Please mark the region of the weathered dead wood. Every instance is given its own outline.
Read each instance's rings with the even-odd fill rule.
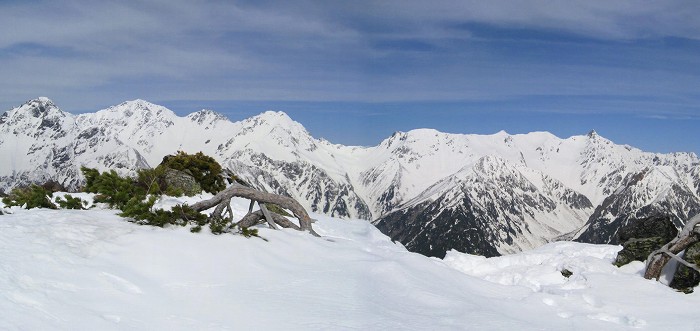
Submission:
[[[266,221],[262,210],[258,210],[258,211],[248,214],[241,219],[237,224],[238,226],[243,227],[250,227],[259,224],[263,223]],[[271,217],[275,223],[284,228],[291,228],[297,230],[301,230],[299,226],[295,224],[285,217],[274,212],[270,212]]]
[[[696,242],[700,241],[700,227],[697,226],[700,224],[700,214],[687,221],[684,227],[677,237],[657,250],[651,253],[647,259],[647,265],[644,276],[647,279],[659,279],[665,265],[672,259],[683,260],[676,255],[681,252]],[[680,262],[687,265],[691,264],[686,261]],[[693,267],[690,267],[698,271],[697,266]]]
[[[218,204],[213,212],[212,212],[210,217],[215,218],[222,218],[222,215],[225,209],[228,211],[225,207],[230,206],[230,201],[231,199],[230,198],[228,199],[222,203]]]
[[[250,200],[249,208],[248,213],[249,214],[253,212],[253,209],[255,202],[254,200]]]
[[[233,213],[232,209],[230,205],[230,199],[229,201],[226,205],[227,210],[228,214],[228,220],[229,222],[233,222]]]
[[[289,197],[265,192],[244,186],[238,183],[234,182],[226,189],[220,192],[210,199],[197,202],[190,207],[199,212],[209,209],[223,203],[225,204],[233,197],[243,197],[258,202],[261,206],[266,203],[270,203],[291,211],[299,221],[301,231],[307,231],[316,236],[319,236],[313,229],[311,225],[313,221],[303,207],[295,200]]]
[[[264,203],[258,203],[260,208],[260,209],[265,217],[266,220],[270,228],[274,229],[278,229],[274,222],[271,214]]]

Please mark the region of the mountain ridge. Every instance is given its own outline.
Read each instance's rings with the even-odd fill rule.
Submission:
[[[429,128],[394,133],[375,146],[344,146],[315,138],[300,124],[283,112],[268,111],[234,123],[215,111],[201,110],[182,117],[166,108],[140,99],[124,102],[93,113],[75,115],[62,111],[49,98],[37,98],[0,115],[0,150],[4,167],[0,167],[0,189],[53,179],[73,189],[81,184],[80,165],[127,174],[140,168],[158,165],[164,156],[179,151],[207,153],[257,188],[294,197],[309,209],[338,217],[370,219],[384,232],[416,233],[432,220],[439,219],[444,232],[458,224],[479,224],[479,234],[465,240],[462,232],[445,241],[449,244],[427,254],[440,255],[452,248],[466,250],[473,246],[491,254],[502,254],[535,247],[568,232],[576,232],[580,237],[606,223],[623,223],[648,205],[666,206],[646,208],[676,214],[678,219],[700,209],[700,162],[694,153],[650,153],[625,145],[618,145],[592,131],[585,135],[560,138],[548,132],[511,135],[504,131],[486,135],[443,133]],[[650,169],[658,169],[671,177],[657,186],[631,185],[629,179]],[[423,239],[406,237],[400,242],[428,248],[436,233]],[[478,242],[471,246],[455,244],[467,240],[485,241],[484,237],[493,242]],[[516,215],[508,204],[518,203],[522,215]],[[604,239],[610,241],[616,230],[609,228]],[[492,204],[479,203],[486,196],[491,196]],[[642,195],[658,197],[654,200],[640,200]],[[611,203],[617,198],[628,203]],[[404,217],[409,209],[414,218]],[[450,201],[443,209],[435,207]]]

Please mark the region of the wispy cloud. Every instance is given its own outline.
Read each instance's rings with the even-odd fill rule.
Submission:
[[[6,109],[36,95],[47,95],[67,109],[94,109],[137,97],[155,100],[288,100],[325,102],[488,101],[554,95],[567,107],[566,97],[597,96],[625,99],[651,95],[660,109],[644,111],[651,115],[697,112],[694,88],[700,85],[700,59],[696,56],[700,46],[700,4],[695,1],[489,1],[385,1],[317,2],[253,1],[229,2],[207,1],[143,1],[91,2],[74,0],[57,3],[46,1],[0,3],[0,105]],[[635,111],[621,107],[607,111]]]

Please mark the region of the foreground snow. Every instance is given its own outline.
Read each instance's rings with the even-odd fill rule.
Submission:
[[[314,226],[324,238],[316,238],[291,230],[273,231],[261,227],[260,234],[269,241],[230,235],[192,234],[185,228],[157,228],[130,224],[109,210],[67,211],[14,209],[14,214],[0,217],[0,330],[87,330],[136,329],[140,330],[341,329],[381,330],[394,329],[438,330],[445,329],[502,330],[606,330],[639,328],[653,330],[698,330],[700,296],[679,294],[658,283],[644,280],[640,275],[641,263],[620,269],[609,264],[619,247],[564,242],[551,244],[530,252],[490,259],[450,252],[444,261],[407,252],[364,221],[343,221],[316,215],[319,220]],[[564,267],[574,273],[568,280],[559,273]],[[236,201],[237,212],[242,212],[246,202]]]

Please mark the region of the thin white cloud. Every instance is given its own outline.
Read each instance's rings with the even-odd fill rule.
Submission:
[[[526,62],[514,54],[501,54],[473,36],[470,24],[477,23],[507,29],[542,29],[602,39],[627,41],[642,38],[680,37],[700,39],[699,5],[694,1],[553,1],[549,0],[505,1],[447,1],[431,2],[419,1],[283,2],[145,1],[96,2],[70,1],[55,3],[46,1],[0,4],[0,97],[6,108],[38,94],[64,100],[67,108],[85,108],[137,97],[165,100],[291,100],[336,101],[480,100],[539,95],[574,95],[672,96],[691,93],[692,87],[700,85],[700,78],[693,72],[682,72],[682,66],[697,63],[692,52],[645,54],[651,61],[664,59],[678,66],[654,70],[622,66],[621,61],[597,65],[584,62],[562,63]]]

